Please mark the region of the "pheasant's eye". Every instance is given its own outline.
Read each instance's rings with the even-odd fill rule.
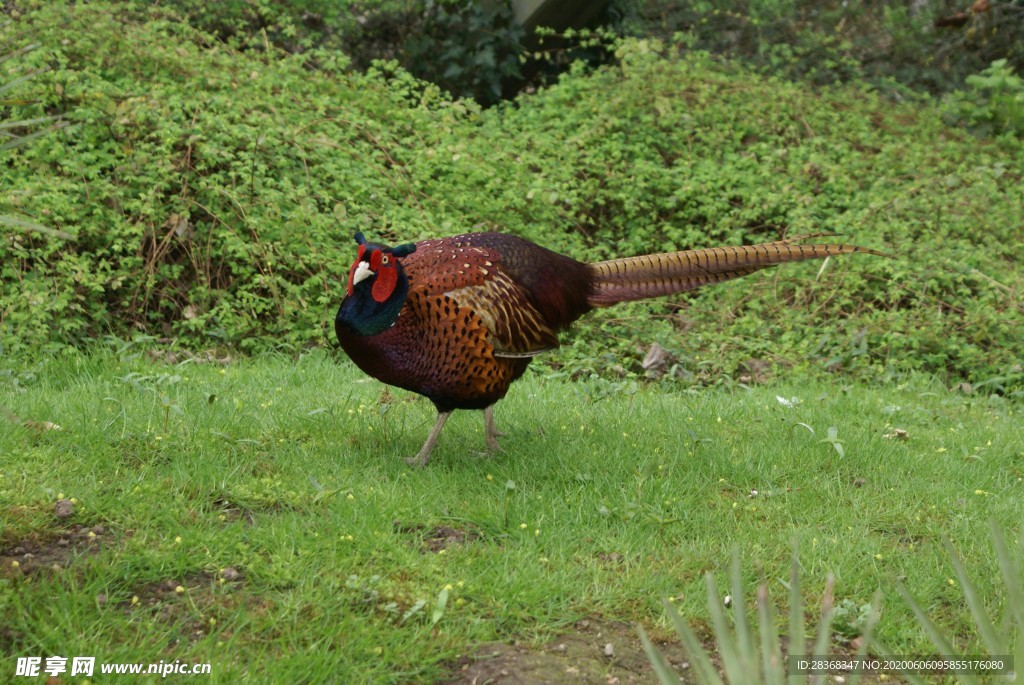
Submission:
[[[381,258],[381,265],[388,265],[390,260],[388,255],[383,255]]]

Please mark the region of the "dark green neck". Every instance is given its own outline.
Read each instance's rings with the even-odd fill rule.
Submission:
[[[361,336],[371,336],[382,332],[394,324],[406,300],[409,288],[408,281],[404,273],[399,272],[398,282],[392,295],[382,303],[375,300],[371,293],[372,278],[357,284],[352,295],[348,296],[342,301],[336,316],[336,324],[344,326]]]

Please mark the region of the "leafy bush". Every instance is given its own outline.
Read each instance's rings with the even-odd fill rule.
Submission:
[[[4,154],[8,151],[65,126],[67,122],[57,115],[45,115],[19,119],[16,114],[19,109],[37,104],[32,100],[8,97],[4,95],[19,85],[30,81],[44,71],[43,69],[25,71],[17,66],[19,57],[32,51],[37,47],[33,45],[17,47],[13,44],[8,44],[9,38],[4,43],[0,43],[0,65],[9,62],[16,66],[8,69],[8,75],[0,78],[0,154]],[[20,216],[0,213],[0,226],[10,229],[39,232],[66,238],[71,236],[27,220]],[[2,22],[2,26],[7,26],[14,21],[9,19]]]
[[[1013,267],[1023,256],[1014,237],[1022,215],[1022,197],[1012,189],[1021,176],[1011,160],[1021,146],[1016,139],[989,144],[946,128],[929,107],[893,106],[867,87],[837,88],[815,95],[802,86],[708,65],[707,57],[681,56],[653,41],[626,42],[620,50],[621,66],[586,77],[571,74],[557,86],[500,113],[502,124],[527,150],[540,148],[553,137],[567,143],[540,164],[527,192],[533,212],[542,204],[550,225],[559,226],[599,258],[720,243],[728,244],[826,230],[871,245],[893,244],[898,260],[849,259],[826,267],[835,279],[810,284],[793,278],[816,267],[784,267],[765,277],[776,295],[764,298],[755,278],[737,281],[681,298],[687,308],[645,304],[602,311],[580,326],[580,363],[570,354],[568,371],[578,376],[613,365],[595,362],[593,342],[596,338],[627,371],[640,372],[636,341],[657,342],[680,360],[684,375],[715,377],[720,369],[812,359],[828,368],[870,373],[893,361],[900,367],[959,373],[1011,387],[1022,381],[1018,360],[1007,356],[997,362],[984,338],[993,334],[1014,350],[1020,347],[1011,330],[1021,322],[1020,283]],[[999,311],[991,325],[977,320]]]
[[[230,48],[156,7],[125,18],[117,4],[32,4],[2,37],[43,44],[24,58],[26,68],[52,67],[31,89],[36,114],[63,114],[74,126],[11,151],[0,171],[0,202],[75,238],[69,241],[37,234],[9,233],[0,244],[0,333],[6,353],[48,352],[110,333],[130,338],[137,331],[180,340],[189,347],[228,345],[246,350],[328,344],[356,230],[397,242],[478,229],[505,229],[582,259],[760,240],[823,230],[898,254],[895,260],[855,257],[819,265],[791,266],[668,301],[612,308],[589,317],[547,362],[560,373],[641,375],[640,359],[655,340],[677,358],[676,374],[692,382],[763,365],[805,363],[846,373],[875,376],[917,368],[1007,393],[1021,385],[1021,245],[1016,236],[1024,216],[1017,138],[983,141],[946,126],[927,104],[892,105],[863,85],[809,92],[805,86],[756,76],[676,45],[630,39],[617,45],[618,64],[589,73],[578,65],[549,89],[485,111],[391,66],[354,74],[345,55],[324,48],[296,54]]]
[[[496,3],[493,8],[477,2],[428,2],[425,8],[425,20],[419,30],[412,30],[404,42],[401,64],[419,78],[432,82],[461,97],[471,97],[483,104],[495,103],[502,98],[504,85],[521,78],[519,55],[524,29],[515,23],[510,3]]]
[[[272,46],[294,53],[320,49],[340,50],[347,55],[353,68],[366,71],[374,65],[392,63],[422,79],[435,83],[457,96],[473,98],[485,105],[501,100],[504,88],[519,84],[521,73],[519,55],[525,30],[515,21],[509,0],[487,4],[462,0],[403,0],[330,2],[325,0],[248,1],[233,0],[212,4],[195,0],[171,0],[163,5],[188,18],[191,24],[238,49],[262,51]],[[149,3],[139,0],[128,3],[137,12],[144,12]]]
[[[638,35],[667,39],[675,33],[683,34],[692,47],[739,58],[766,71],[826,84],[865,78],[901,98],[912,94],[894,84],[902,84],[916,90],[941,94],[961,86],[967,76],[977,72],[994,60],[1006,58],[1011,66],[1024,67],[1024,44],[1019,40],[1024,31],[1024,9],[1019,2],[974,2],[968,10],[946,0],[922,0],[912,3],[858,3],[812,0],[774,0],[769,2],[689,0],[616,0],[623,30]]]
[[[966,83],[969,88],[967,92],[955,91],[948,100],[954,114],[954,120],[966,121],[969,125],[978,128],[981,133],[988,135],[1009,132],[1019,135],[1024,134],[1024,82],[1007,63],[1004,58],[994,62],[979,74],[967,77]]]
[[[158,4],[187,21],[190,25],[239,49],[263,50],[270,45],[292,52],[304,51],[332,40],[337,29],[355,24],[351,17],[355,4],[349,1],[315,0],[222,0],[212,3],[195,0],[166,0],[156,3],[145,0],[127,0],[121,3],[123,11],[131,13],[137,18],[144,18],[154,4]],[[397,0],[392,3],[378,3],[383,5],[401,7],[409,3]]]

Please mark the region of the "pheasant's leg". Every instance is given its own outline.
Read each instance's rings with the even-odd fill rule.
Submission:
[[[425,466],[428,462],[432,451],[447,420],[451,414],[451,410],[447,412],[439,412],[437,419],[426,441],[417,455],[414,457],[406,459],[407,463],[412,466],[421,467]]]
[[[498,442],[498,438],[504,436],[505,434],[497,430],[494,422],[493,409],[494,405],[490,405],[484,409],[485,429],[485,437],[487,449],[492,452],[500,452],[501,448]]]

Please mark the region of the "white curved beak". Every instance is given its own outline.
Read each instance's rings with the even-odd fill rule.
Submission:
[[[373,275],[373,272],[370,270],[368,262],[364,261],[360,261],[357,266],[353,274],[352,281],[353,286]]]

